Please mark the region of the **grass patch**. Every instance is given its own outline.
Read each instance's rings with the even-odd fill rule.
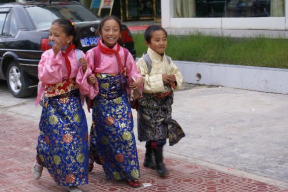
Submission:
[[[168,46],[165,53],[170,56],[174,60],[205,62],[228,64],[265,67],[280,68],[288,68],[288,41],[285,39],[273,39],[261,37],[249,38],[238,38],[226,37],[208,36],[200,34],[193,34],[195,35],[180,36],[168,35]],[[133,34],[135,44],[135,48],[137,53],[137,57],[141,57],[143,53],[147,50],[147,48],[144,42],[144,34]]]

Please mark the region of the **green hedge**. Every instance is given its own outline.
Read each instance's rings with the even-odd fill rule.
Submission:
[[[280,68],[288,68],[288,40],[279,38],[277,39],[271,39],[262,37],[248,38],[240,38],[209,36],[198,34],[193,35],[183,36],[174,36],[172,35],[168,36],[168,46],[165,54],[169,55],[174,60],[192,61],[217,63],[228,64],[252,66]],[[137,56],[140,57],[147,49],[147,48],[144,42],[144,38],[143,34],[133,34]]]

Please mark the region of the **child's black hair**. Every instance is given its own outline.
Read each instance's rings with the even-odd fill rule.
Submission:
[[[162,30],[166,35],[167,38],[167,33],[165,29],[159,25],[151,25],[145,30],[144,35],[145,41],[149,43],[152,43],[150,42],[151,40],[152,35],[155,31]]]
[[[72,42],[77,48],[80,43],[80,38],[77,31],[74,26],[74,23],[68,19],[57,19],[53,21],[52,24],[57,24],[61,26],[64,30],[64,33],[68,36],[72,35],[73,37],[73,42]]]
[[[120,31],[121,34],[122,30],[122,26],[121,22],[119,18],[113,15],[109,16],[105,16],[101,21],[98,27],[98,34],[102,35],[102,29],[106,21],[111,19],[116,21],[119,25]]]

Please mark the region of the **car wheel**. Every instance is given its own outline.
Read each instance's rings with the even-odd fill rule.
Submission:
[[[21,69],[16,61],[11,61],[8,67],[7,74],[7,81],[8,87],[13,96],[17,98],[21,98],[25,97],[30,96],[32,95],[34,90],[28,88],[28,83],[30,80],[26,73]]]

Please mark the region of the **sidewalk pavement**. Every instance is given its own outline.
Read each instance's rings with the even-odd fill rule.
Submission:
[[[145,185],[140,188],[133,189],[123,183],[106,181],[102,168],[96,165],[93,172],[89,174],[89,185],[81,186],[84,192],[107,191],[139,191],[224,192],[288,192],[287,151],[288,137],[287,131],[288,117],[288,100],[287,95],[265,93],[220,87],[193,86],[185,84],[182,91],[175,92],[175,98],[173,108],[173,116],[182,126],[187,136],[173,147],[165,146],[165,162],[170,174],[167,178],[159,178],[154,170],[147,169],[142,166],[144,155],[144,143],[137,142],[141,167],[141,181]],[[32,178],[31,169],[35,159],[35,150],[38,133],[38,124],[41,108],[33,106],[35,98],[23,100],[17,99],[13,102],[0,93],[0,113],[1,117],[0,132],[0,192],[63,192],[67,189],[56,185],[45,169],[40,180],[36,181]],[[88,122],[91,122],[91,114],[87,114]],[[134,119],[136,123],[136,111],[133,111]]]

